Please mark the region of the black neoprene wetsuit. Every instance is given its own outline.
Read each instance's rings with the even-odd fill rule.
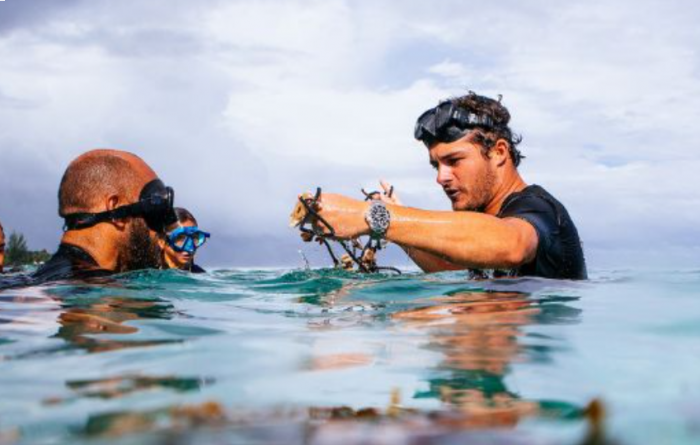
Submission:
[[[503,218],[510,217],[520,218],[530,223],[536,230],[539,241],[536,255],[533,261],[520,267],[516,270],[506,273],[506,275],[525,276],[534,276],[558,279],[587,279],[587,270],[582,245],[576,228],[565,207],[543,188],[536,185],[531,185],[519,192],[514,193],[506,198],[497,217]]]
[[[57,252],[32,275],[33,284],[38,284],[46,282],[70,279],[81,279],[106,276],[112,274],[112,272],[100,268],[96,261],[84,250],[76,246],[68,244],[60,244]]]
[[[206,270],[205,270],[200,266],[196,264],[192,264],[191,269],[190,267],[189,272],[197,274],[204,273],[206,273]]]
[[[79,247],[68,244],[61,244],[55,254],[32,274],[17,274],[0,278],[0,290],[14,288],[39,285],[49,282],[72,279],[87,279],[107,276],[112,274],[112,272],[100,268],[96,261],[86,252]]]

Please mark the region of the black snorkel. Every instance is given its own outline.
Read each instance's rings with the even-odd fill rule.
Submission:
[[[166,187],[160,179],[155,179],[144,186],[140,194],[139,201],[135,203],[122,206],[112,210],[98,213],[89,213],[85,212],[62,215],[65,221],[64,226],[64,231],[85,229],[100,223],[131,217],[142,217],[150,229],[156,232],[164,232],[167,227],[177,222],[177,217],[174,210],[174,190],[170,187]]]

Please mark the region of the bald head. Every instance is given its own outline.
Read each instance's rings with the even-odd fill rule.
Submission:
[[[90,151],[78,157],[69,165],[62,178],[58,193],[59,203],[59,215],[64,216],[71,213],[84,212],[97,212],[105,209],[100,208],[110,196],[117,196],[124,204],[136,202],[144,185],[157,178],[155,172],[139,157],[131,153],[115,150],[98,149]]]

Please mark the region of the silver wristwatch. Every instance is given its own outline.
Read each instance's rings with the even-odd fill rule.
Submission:
[[[371,231],[371,237],[375,239],[381,239],[385,238],[387,232],[390,224],[391,218],[390,213],[385,204],[378,200],[372,200],[370,206],[365,214],[365,219]]]

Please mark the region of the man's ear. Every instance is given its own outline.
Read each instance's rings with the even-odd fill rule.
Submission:
[[[495,161],[497,166],[500,167],[504,165],[510,157],[510,153],[509,146],[508,142],[503,139],[498,139],[495,145],[491,148],[490,152],[491,158]]]
[[[115,210],[119,205],[119,197],[116,195],[111,195],[107,200],[107,206],[106,204],[107,211]],[[118,229],[123,231],[126,226],[126,221],[122,219],[113,219],[111,223]]]

